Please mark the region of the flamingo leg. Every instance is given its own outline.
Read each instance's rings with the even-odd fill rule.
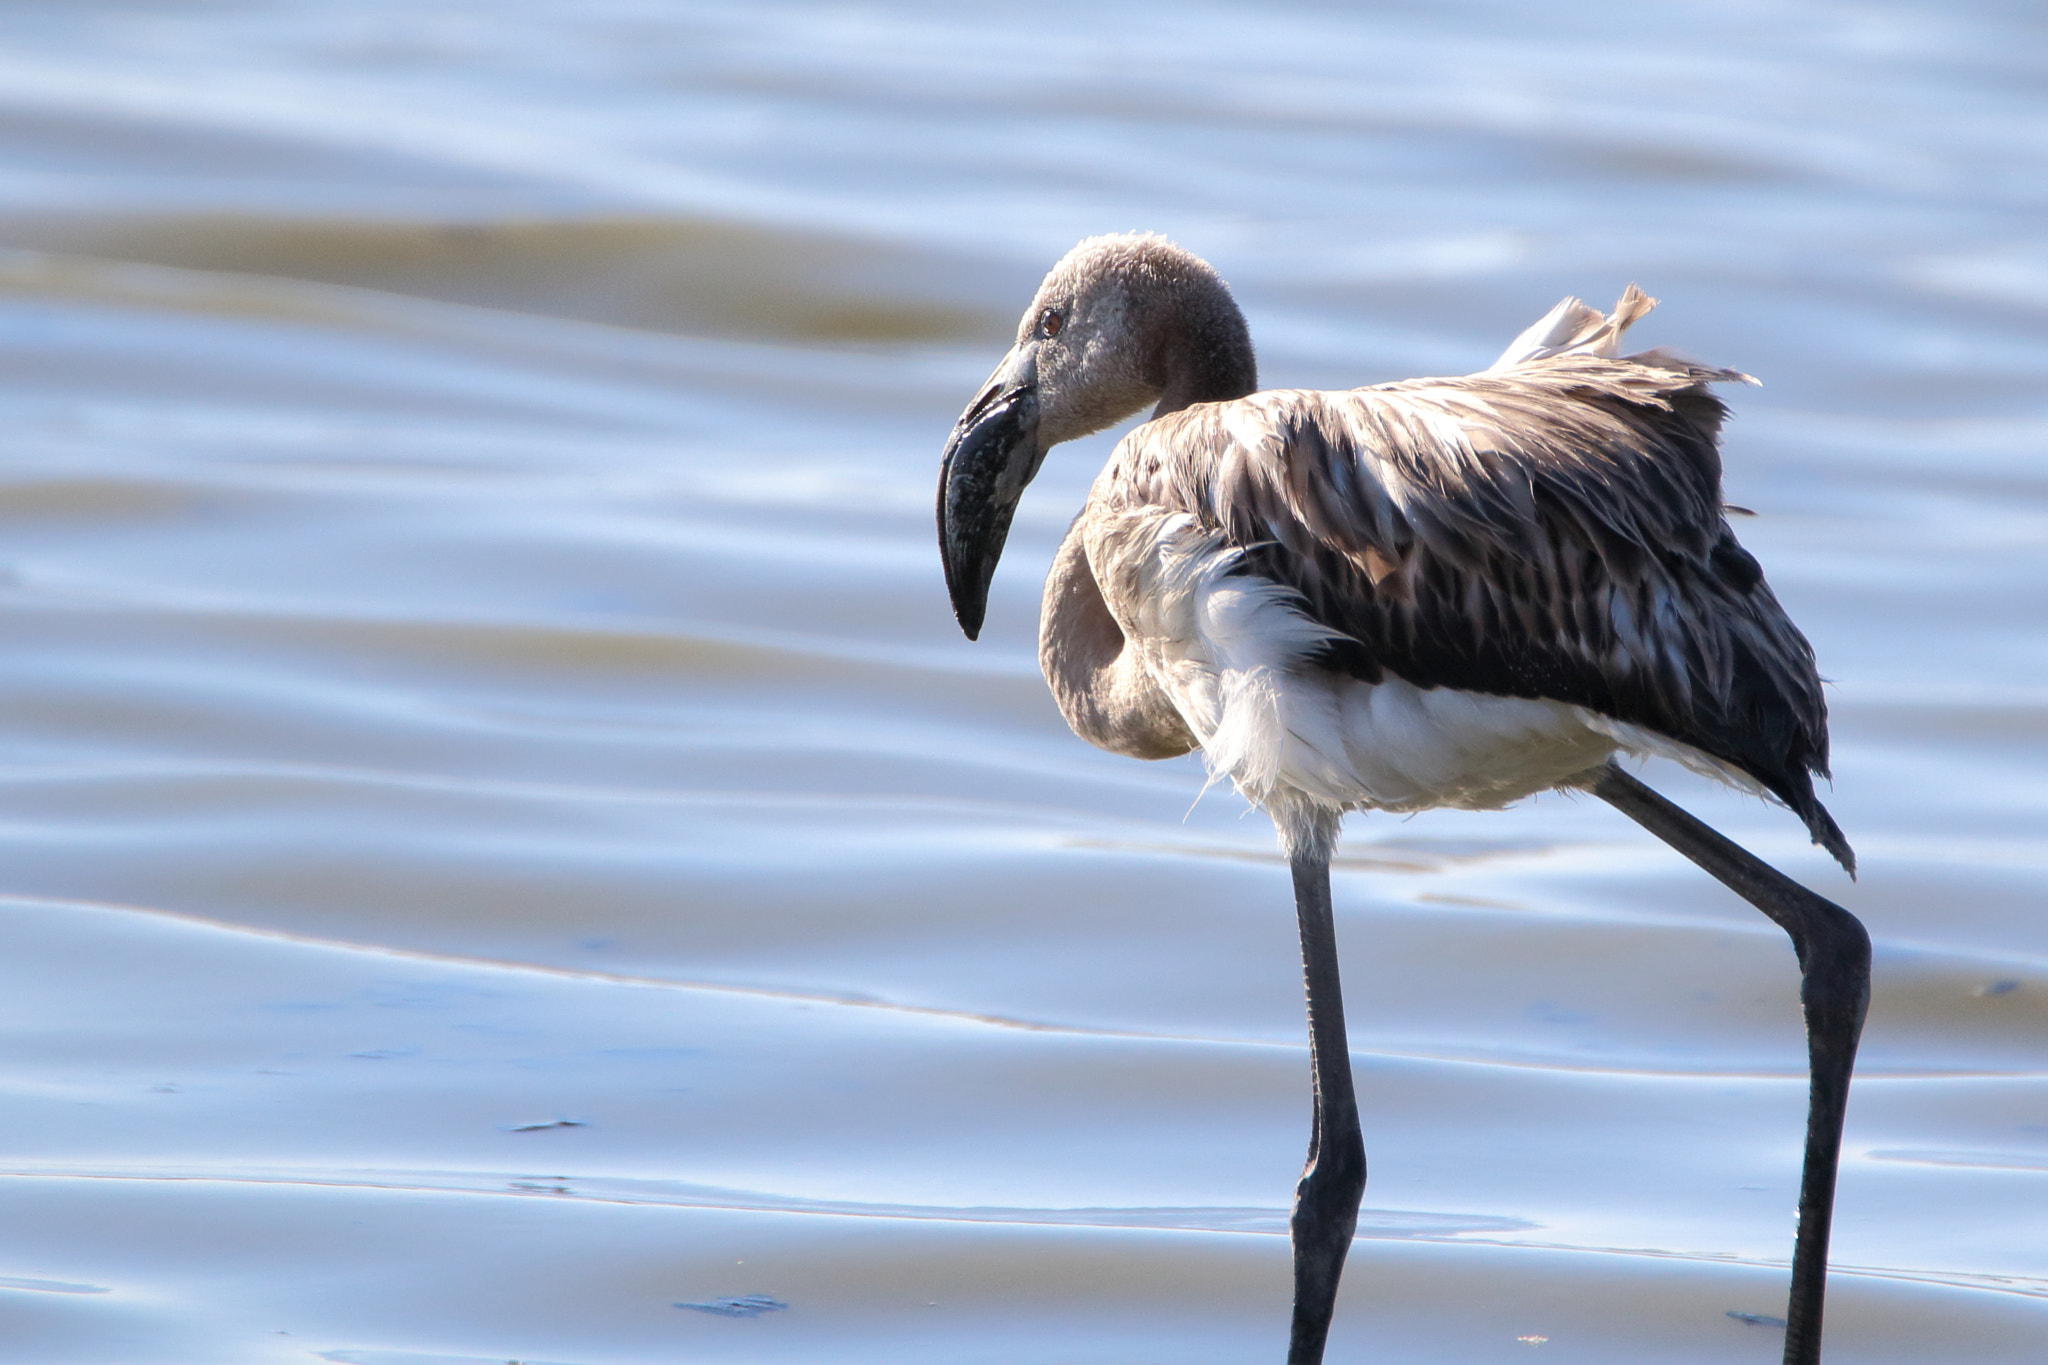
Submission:
[[[1819,1365],[1830,1226],[1848,1092],[1869,996],[1870,941],[1861,923],[1842,908],[1799,885],[1614,766],[1608,765],[1585,779],[1586,789],[1607,801],[1760,909],[1790,935],[1803,973],[1801,996],[1807,1027],[1810,1068],[1809,1116],[1783,1357],[1784,1365]]]
[[[1295,1286],[1288,1365],[1321,1365],[1344,1261],[1356,1228],[1357,1213],[1366,1181],[1366,1167],[1344,1018],[1329,877],[1329,850],[1324,839],[1289,854],[1302,942],[1314,1098],[1312,1138],[1291,1217]]]

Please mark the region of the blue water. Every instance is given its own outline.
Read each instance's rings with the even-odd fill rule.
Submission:
[[[1147,766],[1087,749],[1058,720],[1032,655],[1040,575],[1114,436],[1060,449],[1026,499],[977,646],[951,625],[929,522],[938,448],[1048,265],[1084,234],[1156,228],[1216,263],[1246,307],[1268,384],[1340,386],[1475,368],[1566,293],[1604,304],[1634,279],[1665,303],[1634,335],[1764,379],[1732,396],[1727,495],[1762,514],[1741,528],[1832,679],[1836,811],[1864,868],[1851,886],[1784,813],[1653,764],[1646,779],[1865,918],[1878,942],[1877,989],[1848,1131],[1829,1322],[1830,1362],[2037,1361],[2048,1332],[2048,852],[2044,589],[2048,589],[2048,17],[2022,3],[1040,7],[274,3],[16,5],[0,11],[0,1012],[0,1331],[11,1359],[70,1362],[1245,1361],[1278,1357],[1289,1289],[1284,1218],[1308,1123],[1292,907],[1268,827],[1187,760]],[[1372,1177],[1331,1359],[1767,1362],[1782,1308],[1805,1086],[1793,959],[1777,930],[1597,803],[1551,797],[1510,812],[1353,820],[1335,890]],[[748,1319],[687,1308],[752,1295],[789,1305]]]

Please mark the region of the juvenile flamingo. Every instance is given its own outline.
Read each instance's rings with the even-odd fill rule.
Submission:
[[[1341,1002],[1327,863],[1346,810],[1494,809],[1548,788],[1578,788],[1605,799],[1749,901],[1789,933],[1800,964],[1812,1082],[1784,1353],[1786,1365],[1818,1363],[1830,1222],[1848,1088],[1868,997],[1869,938],[1856,918],[1761,862],[1613,765],[1615,754],[1656,754],[1785,804],[1853,877],[1853,852],[1812,788],[1827,771],[1826,711],[1812,653],[1724,519],[1718,436],[1725,408],[1706,386],[1747,377],[1656,352],[1619,357],[1619,339],[1655,302],[1630,285],[1611,317],[1569,298],[1524,333],[1484,372],[1341,391],[1259,390],[1247,326],[1210,265],[1156,235],[1088,238],[1053,267],[1021,320],[1015,344],[960,419],[945,450],[938,499],[939,540],[953,611],[973,640],[1015,507],[1049,449],[1155,405],[1150,419],[1119,442],[1059,550],[1044,588],[1039,651],[1043,672],[1070,727],[1090,743],[1140,759],[1194,750],[1272,816],[1291,867],[1302,941],[1313,1087],[1314,1131],[1291,1218],[1295,1287],[1288,1365],[1320,1362],[1367,1174]]]

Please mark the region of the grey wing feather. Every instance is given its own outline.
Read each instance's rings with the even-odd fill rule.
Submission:
[[[1726,410],[1705,385],[1745,377],[1652,353],[1626,359],[1556,350],[1465,378],[1412,381],[1338,393],[1279,391],[1193,408],[1143,426],[1126,439],[1110,494],[1193,514],[1243,550],[1243,569],[1294,587],[1306,613],[1341,635],[1319,661],[1372,681],[1389,671],[1416,685],[1566,701],[1676,740],[1749,775],[1802,816],[1816,840],[1853,871],[1853,854],[1813,791],[1812,775],[1827,775],[1827,715],[1812,651],[1724,520],[1717,436]]]

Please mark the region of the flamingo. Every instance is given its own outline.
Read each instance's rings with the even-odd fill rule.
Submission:
[[[1783,1361],[1819,1362],[1829,1231],[1848,1090],[1868,999],[1869,937],[1855,917],[1759,860],[1616,766],[1617,755],[1659,755],[1786,806],[1853,878],[1854,854],[1812,787],[1827,771],[1826,709],[1812,652],[1727,524],[1717,440],[1726,408],[1707,386],[1749,378],[1658,351],[1620,357],[1622,333],[1656,304],[1632,284],[1610,315],[1569,298],[1515,339],[1491,367],[1466,377],[1411,380],[1343,391],[1260,390],[1248,327],[1211,265],[1155,234],[1089,237],[1056,263],[1021,318],[1013,346],[958,421],[944,451],[937,503],[940,551],[954,614],[974,640],[1016,505],[1050,448],[1154,408],[1116,447],[1057,552],[1044,587],[1038,657],[1058,707],[1077,736],[1113,752],[1153,760],[1194,751],[1272,818],[1291,869],[1303,957],[1313,1101],[1312,1139],[1289,1221],[1295,1274],[1288,1365],[1320,1363],[1367,1173],[1343,1013],[1328,864],[1345,811],[1498,808],[1545,789],[1580,789],[1609,802],[1762,911],[1790,935],[1800,966],[1810,1065],[1809,1114]]]

